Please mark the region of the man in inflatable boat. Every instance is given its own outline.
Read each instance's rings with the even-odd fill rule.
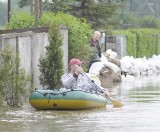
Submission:
[[[61,80],[64,87],[73,89],[89,91],[90,92],[96,92],[102,94],[104,93],[104,91],[102,87],[97,85],[98,84],[96,84],[84,73],[82,67],[81,69],[81,64],[85,63],[84,62],[79,60],[79,59],[74,58],[70,60],[69,65],[69,73],[64,73],[66,74],[62,75]]]

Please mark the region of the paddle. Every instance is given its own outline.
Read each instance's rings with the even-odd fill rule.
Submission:
[[[122,107],[123,105],[123,103],[119,101],[112,98],[107,92],[103,90],[95,83],[94,82],[90,77],[89,78],[87,74],[83,72],[83,73],[87,78],[91,80],[91,82],[93,82],[96,86],[98,88],[105,93],[105,94],[111,101],[113,106],[116,107]]]

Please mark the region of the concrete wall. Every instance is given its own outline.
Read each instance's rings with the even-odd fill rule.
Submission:
[[[14,53],[19,50],[20,56],[21,62],[20,60],[21,67],[25,69],[28,74],[32,76],[34,85],[34,87],[40,88],[42,87],[39,83],[39,77],[40,73],[38,65],[40,56],[45,54],[45,48],[49,43],[48,36],[48,32],[43,32],[25,31],[27,32],[15,33],[10,33],[0,34],[0,48],[3,49],[6,45],[10,45],[14,49]],[[62,48],[63,50],[63,54],[64,72],[67,72],[68,70],[68,29],[64,27],[61,27],[60,30],[61,33],[63,38],[63,44]]]

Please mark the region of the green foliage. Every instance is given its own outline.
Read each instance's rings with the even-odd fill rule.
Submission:
[[[18,12],[11,14],[11,17],[9,22],[6,26],[7,29],[13,29],[22,28],[26,28],[33,27],[35,23],[34,22],[34,17],[29,14],[30,13],[22,12]]]
[[[119,22],[117,24],[113,25],[113,29],[121,29],[138,28],[160,28],[160,21],[159,16],[160,12],[159,8],[154,8],[160,6],[159,0],[126,0],[124,1],[124,5],[123,7],[118,9],[116,15],[111,17],[113,19],[114,17],[115,22]],[[152,6],[150,5],[151,3],[152,5]]]
[[[160,28],[160,19],[153,16],[146,16],[142,17],[139,21],[139,27],[144,28]]]
[[[38,23],[40,27],[41,26],[49,26],[50,24],[50,22],[51,24],[54,18],[55,20],[55,16],[54,13],[50,12],[44,12],[43,15]]]
[[[59,25],[64,25],[68,27],[68,32],[69,30],[68,37],[68,42],[69,48],[68,46],[69,54],[69,59],[74,58],[78,58],[83,60],[87,60],[87,59],[91,52],[91,48],[89,42],[91,38],[92,32],[90,25],[89,26],[85,20],[81,21],[81,20],[71,15],[62,13],[59,12],[55,17],[54,21]]]
[[[139,18],[138,18],[133,14],[130,13],[130,14],[123,16],[123,19],[121,14],[117,19],[118,20],[114,20],[120,23],[114,25],[113,28],[116,29],[124,29],[133,28],[137,28],[138,26],[138,24],[137,24],[139,20]]]
[[[68,14],[60,13],[56,15],[50,12],[45,12],[39,22],[40,27],[41,26],[50,25],[51,22],[52,24],[50,27],[49,36],[50,46],[46,46],[47,53],[45,58],[41,57],[40,61],[40,65],[39,65],[41,73],[42,73],[40,77],[40,81],[43,86],[47,86],[49,88],[54,88],[59,86],[60,84],[60,78],[63,72],[62,64],[61,66],[62,59],[62,55],[60,50],[62,45],[62,40],[58,37],[59,33],[59,29],[55,28],[54,24],[59,25],[64,25],[68,27],[68,39],[69,59],[74,58],[76,58],[75,57],[85,61],[86,60],[87,60],[91,52],[90,41],[92,33],[91,27],[84,19],[83,21],[75,17]],[[8,24],[10,28],[20,28],[24,26],[23,24],[21,25],[16,23],[15,20],[20,13],[18,13],[11,20]],[[19,23],[24,23],[30,27],[34,25],[34,20],[31,24],[29,19],[23,19],[19,19]],[[21,15],[25,18],[25,15],[29,15],[27,14],[23,14]],[[32,17],[31,14],[30,17]]]
[[[39,59],[40,63],[38,66],[39,66],[41,74],[39,78],[40,79],[40,83],[44,86],[48,86],[46,87],[52,89],[59,87],[61,84],[60,79],[63,73],[63,63],[62,58],[63,60],[62,44],[62,40],[61,35],[58,28],[57,24],[53,23],[52,23],[50,27],[49,34],[49,39],[50,45],[46,46],[46,56]]]
[[[124,17],[123,23],[124,23],[123,27],[125,28],[126,27],[133,28],[137,27],[137,18],[133,15],[126,15],[126,17]],[[125,25],[126,25],[126,26],[125,27]]]
[[[60,12],[55,15],[51,12],[47,12],[43,14],[43,15],[39,22],[38,21],[39,26],[44,26],[48,25],[53,21],[59,25],[63,25],[68,27],[68,36],[69,54],[69,59],[76,57],[83,60],[87,60],[87,59],[91,52],[91,50],[89,42],[91,38],[92,32],[91,26],[88,24],[87,23],[85,19],[79,19],[73,16],[68,14],[60,13]],[[22,13],[16,13],[12,16],[10,21],[7,26],[8,28],[12,29],[26,27],[33,27],[34,25],[34,20],[32,16],[26,13]]]
[[[30,3],[29,4],[30,0],[19,0],[18,3],[19,7],[22,8],[25,6],[28,6]]]
[[[2,108],[2,90],[0,88],[0,112]],[[1,86],[1,81],[0,84]]]
[[[47,1],[43,1],[43,7],[45,11],[51,11],[55,13],[61,12],[68,13],[76,17],[82,19],[86,19],[88,23],[89,22],[92,27],[92,28],[96,29],[104,27],[108,27],[108,25],[112,25],[114,23],[113,21],[109,21],[109,17],[110,19],[114,13],[115,15],[116,10],[120,7],[122,6],[122,2],[126,0],[117,0],[119,1],[111,0],[52,0],[52,2],[50,2],[46,0]],[[29,5],[29,1],[25,0],[19,0],[19,2],[18,3],[20,7],[28,6]]]
[[[20,60],[18,54],[18,52],[16,56],[15,56],[11,47],[7,46],[4,50],[1,50],[0,55],[0,56],[2,59],[1,67],[0,72],[0,93],[3,98],[1,101],[1,103],[3,103],[2,101],[6,101],[9,106],[20,106],[22,105],[25,98],[27,94],[27,90],[25,89],[27,85],[31,79],[27,74],[26,76],[25,70],[21,68],[20,67]]]
[[[70,4],[71,4],[75,2],[75,0],[52,0],[52,2],[45,1],[43,4],[44,9],[47,11],[51,11],[55,13],[58,13],[56,12],[60,11],[66,12],[72,8],[70,8]]]
[[[55,13],[59,12],[59,11],[63,12],[67,13],[66,12],[80,19],[86,19],[88,23],[92,26],[92,28],[96,29],[100,28],[104,28],[104,27],[109,25],[113,23],[107,20],[109,20],[109,19],[121,5],[121,1],[125,1],[124,0],[120,0],[117,2],[114,0],[108,0],[110,1],[102,0],[97,1],[93,0],[62,0],[55,0],[51,3],[45,3],[44,8],[47,11],[51,11]]]
[[[160,33],[159,30],[153,29],[142,29],[136,30],[137,29],[133,30],[132,29],[132,33],[135,33],[137,37],[137,57],[144,57],[142,56],[150,57],[154,54],[157,54],[157,56],[160,52],[160,51],[156,50],[158,49],[158,41]]]
[[[130,29],[126,30],[117,30],[110,32],[113,34],[126,35],[127,41],[127,49],[128,55],[136,57],[144,57],[144,56],[148,57],[152,57],[153,54],[157,54],[156,55],[160,54],[160,44],[159,46],[160,40],[160,31],[156,29]]]

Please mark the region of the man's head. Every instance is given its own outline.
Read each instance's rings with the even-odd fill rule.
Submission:
[[[93,40],[95,41],[99,41],[100,37],[101,37],[101,33],[98,31],[94,31],[93,36]]]
[[[69,63],[71,72],[75,73],[74,72],[76,71],[77,67],[80,67],[82,63],[83,65],[84,62],[79,60],[79,59],[74,58],[72,59],[71,59]]]
[[[69,65],[80,65],[84,63],[84,62],[79,60],[79,59],[74,58],[70,60]]]

